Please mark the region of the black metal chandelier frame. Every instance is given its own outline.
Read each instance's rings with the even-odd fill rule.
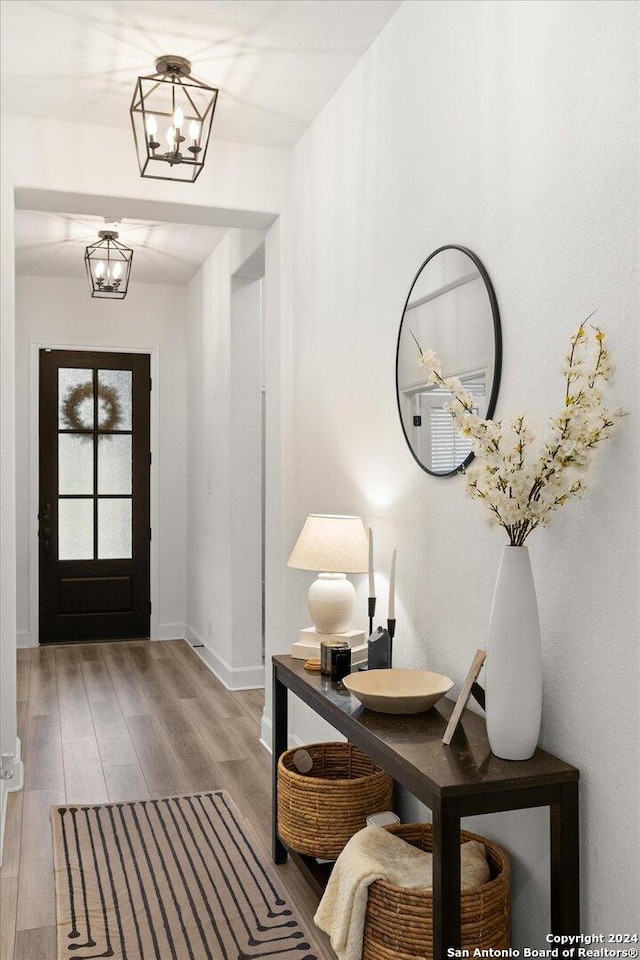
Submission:
[[[205,161],[219,90],[191,76],[191,63],[184,58],[166,54],[156,60],[156,74],[138,77],[131,104],[130,113],[141,177],[179,182],[194,182],[201,172]],[[162,150],[160,141],[157,137],[157,118],[165,118],[169,121],[166,149]],[[189,134],[190,143],[184,147],[188,137],[183,135],[183,130]],[[176,123],[177,110],[182,123]],[[169,173],[157,172],[168,167]]]
[[[98,233],[100,239],[86,248],[84,259],[92,297],[106,299],[124,299],[128,291],[133,255],[134,251],[118,240],[118,232],[111,230],[103,230]]]

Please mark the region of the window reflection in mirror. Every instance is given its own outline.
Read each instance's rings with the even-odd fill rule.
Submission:
[[[452,395],[442,387],[427,384],[428,370],[418,364],[419,348],[436,351],[441,361],[443,377],[457,376],[475,399],[474,412],[484,418],[492,415],[499,385],[501,356],[500,324],[496,299],[491,283],[482,264],[471,252],[459,247],[444,247],[432,254],[423,265],[412,286],[403,313],[398,342],[396,374],[398,405],[404,433],[414,457],[427,472],[440,476],[451,475],[468,463],[472,457],[470,440],[459,434],[446,407]]]

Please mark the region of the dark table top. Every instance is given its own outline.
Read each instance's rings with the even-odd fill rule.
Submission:
[[[441,742],[455,703],[444,697],[430,711],[413,715],[388,715],[367,710],[347,691],[320,674],[305,671],[302,660],[282,655],[272,657],[281,681],[352,742],[359,746],[413,792],[416,786],[423,786],[434,797],[459,796],[558,784],[578,780],[579,772],[575,767],[540,749],[527,761],[506,761],[493,755],[489,746],[484,718],[466,708],[449,747]]]

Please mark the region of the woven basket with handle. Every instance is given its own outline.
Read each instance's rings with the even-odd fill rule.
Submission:
[[[431,888],[409,888],[397,887],[384,880],[377,880],[369,888],[363,946],[362,960],[433,960],[433,897]],[[491,879],[481,886],[461,894],[462,948],[507,948],[510,944],[510,862],[507,853],[495,843],[473,833],[461,830],[461,842],[476,840],[484,844],[491,872]],[[397,824],[386,829],[422,850],[431,851],[433,842],[431,824]]]
[[[297,772],[292,759],[297,750],[289,750],[281,755],[278,765],[278,831],[284,843],[297,852],[322,859],[335,860],[351,837],[366,826],[366,817],[371,814],[391,809],[393,802],[393,779],[356,747],[348,743],[329,742],[304,746],[314,762],[310,774],[303,775]]]

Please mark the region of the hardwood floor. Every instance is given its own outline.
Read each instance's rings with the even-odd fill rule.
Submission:
[[[62,645],[18,650],[18,723],[26,769],[24,791],[9,794],[4,860],[0,875],[0,960],[56,960],[55,903],[49,813],[52,804],[113,802],[219,788],[227,789],[260,838],[266,857],[270,846],[270,757],[259,742],[264,691],[228,692],[184,640]],[[312,929],[317,900],[292,864],[276,868],[305,925]],[[316,930],[319,941],[326,945],[326,939]]]

